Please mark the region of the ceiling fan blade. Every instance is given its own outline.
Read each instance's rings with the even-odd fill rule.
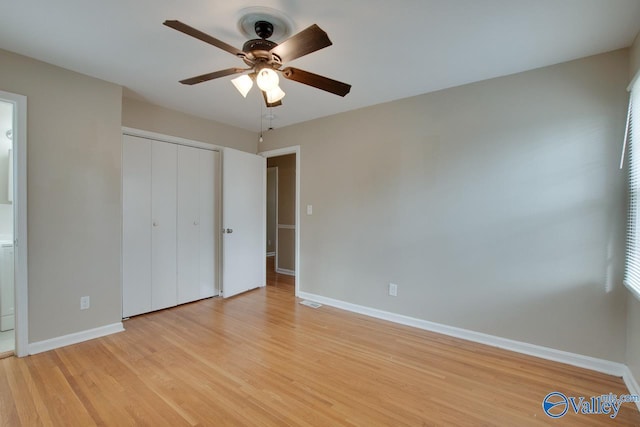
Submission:
[[[214,72],[201,75],[186,79],[180,81],[180,83],[187,85],[192,85],[204,82],[218,78],[223,77],[234,74],[240,73],[247,70],[239,68],[231,68],[227,69]]]
[[[283,63],[285,63],[321,49],[333,45],[328,37],[327,33],[315,24],[296,34],[283,42],[270,51],[279,57]]]
[[[281,106],[282,105],[282,101],[280,100],[274,103],[269,103],[267,99],[267,94],[265,91],[261,91],[265,102],[265,104],[268,108],[273,107]]]
[[[351,89],[351,85],[341,82],[322,76],[292,67],[287,67],[282,70],[283,77],[295,81],[335,94],[343,97],[349,93]]]
[[[200,31],[188,25],[176,20],[166,20],[163,24],[169,27],[200,40],[240,57],[244,57],[245,53],[240,50],[207,34]]]

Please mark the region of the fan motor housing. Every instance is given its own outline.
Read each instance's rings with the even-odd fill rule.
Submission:
[[[270,51],[279,44],[265,39],[254,39],[246,42],[243,46],[243,51],[247,54],[241,59],[248,65],[252,67],[256,65],[256,63],[266,63],[271,65],[275,68],[279,68],[282,64],[280,58],[270,52]]]
[[[253,39],[245,42],[242,49],[245,53],[249,53],[253,51],[269,51],[278,45],[277,43],[264,39]]]

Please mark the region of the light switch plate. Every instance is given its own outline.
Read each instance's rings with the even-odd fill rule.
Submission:
[[[312,205],[307,205],[307,215],[312,215],[313,211],[313,209]]]

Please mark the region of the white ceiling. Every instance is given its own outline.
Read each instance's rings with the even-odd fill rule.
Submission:
[[[352,84],[352,92],[343,98],[284,79],[280,85],[287,94],[281,107],[273,108],[273,127],[280,127],[332,114],[459,85],[549,65],[629,46],[640,29],[640,0],[328,0],[316,1],[290,0],[195,0],[187,1],[165,0],[0,0],[0,48],[15,52],[124,86],[127,96],[254,131],[260,130],[261,98],[255,87],[246,99],[240,96],[227,77],[193,86],[180,85],[178,80],[213,71],[243,65],[241,61],[228,53],[162,25],[165,19],[177,19],[239,48],[246,40],[237,27],[240,10],[252,6],[269,7],[285,13],[295,23],[294,34],[315,22],[328,33],[334,45],[291,62],[293,66]]]

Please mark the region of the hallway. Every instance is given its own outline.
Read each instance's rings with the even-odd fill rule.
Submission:
[[[275,257],[266,257],[266,266],[267,272],[266,276],[267,286],[272,286],[277,287],[290,292],[293,294],[295,293],[295,276],[293,276],[277,273],[275,270]]]

